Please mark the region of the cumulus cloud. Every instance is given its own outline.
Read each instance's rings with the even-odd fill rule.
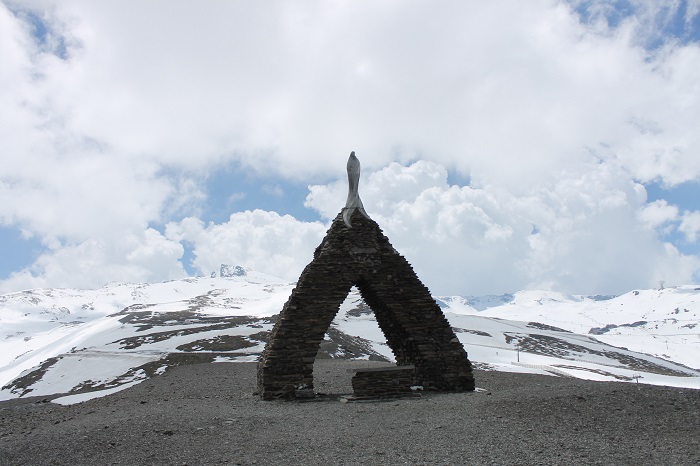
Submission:
[[[643,206],[638,213],[638,217],[649,229],[656,229],[663,225],[667,225],[671,222],[677,221],[679,216],[679,208],[673,205],[669,205],[667,201],[663,200],[658,200]]]
[[[680,232],[684,234],[687,241],[691,243],[695,243],[700,235],[700,211],[695,211],[691,212],[687,211],[683,215],[680,225],[678,228]]]
[[[693,156],[700,144],[691,129],[699,114],[693,85],[697,80],[697,47],[673,47],[651,61],[623,30],[601,38],[562,3],[541,0],[533,3],[509,2],[507,16],[497,6],[451,3],[439,8],[419,2],[373,6],[362,3],[332,2],[250,5],[226,2],[210,8],[177,2],[152,2],[139,6],[139,14],[119,3],[62,2],[47,20],[71,25],[68,31],[76,44],[68,61],[40,53],[35,65],[43,77],[30,87],[52,114],[58,114],[76,137],[85,135],[118,153],[189,167],[215,162],[232,156],[259,170],[271,170],[294,176],[330,173],[334,155],[352,150],[371,155],[366,164],[377,169],[393,160],[406,161],[425,155],[445,166],[526,187],[592,150],[631,156],[643,180],[660,174],[675,183],[697,175],[700,165]],[[197,30],[198,34],[183,34],[182,30]]]
[[[274,212],[256,210],[233,213],[228,222],[220,224],[206,224],[199,219],[190,217],[178,222],[170,222],[166,228],[166,237],[177,242],[184,241],[192,245],[194,258],[192,265],[205,274],[219,270],[221,263],[241,265],[293,281],[297,279],[302,269],[312,258],[313,251],[320,242],[326,230],[325,226],[318,222],[301,222],[288,215],[282,216]]]
[[[442,2],[437,5],[420,2],[215,2],[202,5],[161,0],[143,3],[35,0],[0,2],[0,136],[3,143],[0,182],[0,225],[20,229],[40,239],[47,248],[37,262],[2,284],[5,288],[60,283],[95,283],[99,279],[165,279],[182,273],[183,241],[194,245],[195,267],[206,274],[223,262],[236,262],[293,279],[325,227],[266,212],[234,212],[227,223],[213,225],[205,216],[207,176],[230,163],[269,177],[267,193],[284,196],[286,182],[314,184],[306,202],[326,220],[333,217],[346,198],[344,179],[334,183],[350,150],[356,150],[366,170],[361,185],[362,200],[395,242],[438,289],[479,291],[550,285],[576,291],[642,286],[661,273],[668,282],[691,280],[697,257],[685,256],[658,238],[663,229],[674,225],[693,243],[698,236],[695,217],[661,204],[646,205],[641,182],[655,181],[666,187],[700,178],[699,100],[700,46],[671,40],[652,50],[644,47],[654,9],[632,1],[638,13],[618,23],[583,19],[574,8],[593,10],[610,2],[515,1],[502,3]],[[447,172],[470,179],[470,187],[447,184]],[[697,1],[686,8],[686,22],[698,15]],[[85,267],[105,271],[104,276],[81,272]],[[293,249],[272,241],[299,241]],[[168,224],[164,236],[153,229]]]
[[[675,283],[691,281],[700,264],[696,258],[685,256],[672,246],[658,241],[658,227],[675,216],[678,211],[664,204],[653,204],[645,209],[646,193],[643,186],[630,180],[612,164],[591,163],[576,171],[560,172],[557,180],[519,195],[499,187],[478,187],[449,185],[445,168],[435,163],[420,161],[406,167],[394,164],[368,175],[360,191],[367,211],[383,228],[393,243],[413,264],[431,289],[437,293],[499,293],[526,288],[549,288],[573,293],[618,292],[638,286],[654,286],[660,278]],[[336,214],[345,185],[341,182],[312,186],[306,203],[329,218]]]
[[[157,231],[149,228],[138,234],[128,234],[120,242],[89,239],[78,243],[68,244],[54,243],[28,268],[11,274],[9,278],[0,282],[0,291],[7,292],[23,289],[53,287],[96,288],[113,281],[144,282],[154,282],[187,277],[187,275],[178,259],[183,255],[183,246],[178,242],[167,239]]]

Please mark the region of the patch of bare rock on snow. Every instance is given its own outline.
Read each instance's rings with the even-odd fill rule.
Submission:
[[[200,465],[217,464],[370,464],[395,465],[406,464],[698,464],[700,460],[700,391],[696,390],[497,372],[475,371],[478,391],[469,393],[423,393],[421,397],[382,401],[341,403],[338,396],[351,393],[349,368],[380,363],[318,359],[314,368],[316,391],[328,395],[309,402],[261,402],[256,396],[256,363],[201,364],[179,367],[119,393],[65,407],[40,398],[0,402],[0,465],[48,464],[92,465],[97,464],[131,465],[136,464]]]

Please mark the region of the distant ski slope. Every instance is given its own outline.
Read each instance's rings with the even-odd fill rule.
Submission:
[[[600,300],[539,291],[523,291],[516,293],[512,302],[485,310],[479,315],[525,321],[541,322],[581,334],[590,334],[600,341],[632,350],[647,353],[696,368],[700,367],[700,286],[681,286],[660,290],[638,290],[607,300]]]
[[[154,284],[115,283],[96,290],[44,289],[0,295],[0,400],[23,396],[47,396],[59,393],[83,393],[76,400],[107,393],[160,374],[175,365],[219,361],[255,361],[265,345],[268,333],[295,284],[247,269],[239,275],[226,278],[192,278]],[[694,369],[700,360],[699,314],[700,287],[687,286],[663,290],[641,290],[605,300],[538,291],[524,291],[511,295],[480,297],[440,297],[436,298],[476,367],[487,369],[541,373],[598,380],[631,381],[700,388],[700,373]],[[342,306],[323,343],[318,357],[394,360],[371,311],[354,289]]]

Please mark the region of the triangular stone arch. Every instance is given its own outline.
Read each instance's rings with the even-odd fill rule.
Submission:
[[[428,289],[421,282],[406,259],[395,250],[376,222],[356,212],[350,212],[352,224],[351,229],[343,219],[344,208],[333,222],[325,237],[314,253],[314,258],[303,271],[272,331],[258,367],[258,392],[263,400],[296,398],[297,391],[313,389],[313,364],[321,343],[340,306],[353,286],[357,286],[361,295],[373,311],[399,366],[415,365],[415,383],[429,390],[452,391],[474,391],[474,381],[470,364],[465,351]]]

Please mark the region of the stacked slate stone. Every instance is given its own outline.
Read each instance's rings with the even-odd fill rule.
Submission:
[[[415,366],[397,366],[399,367],[379,368],[366,368],[354,370],[355,374],[352,379],[353,397],[346,399],[349,401],[366,399],[385,398],[393,398],[410,396],[414,396],[413,388],[415,379]]]
[[[258,367],[258,392],[263,400],[290,399],[307,394],[313,389],[313,366],[316,354],[327,330],[353,285],[357,286],[363,298],[373,311],[399,366],[415,365],[415,384],[421,385],[427,390],[454,391],[469,391],[474,389],[474,381],[470,364],[465,351],[428,289],[421,283],[409,263],[392,246],[375,221],[354,212],[351,229],[344,223],[341,212],[335,219],[325,237],[314,253],[314,259],[303,271],[273,330]]]

